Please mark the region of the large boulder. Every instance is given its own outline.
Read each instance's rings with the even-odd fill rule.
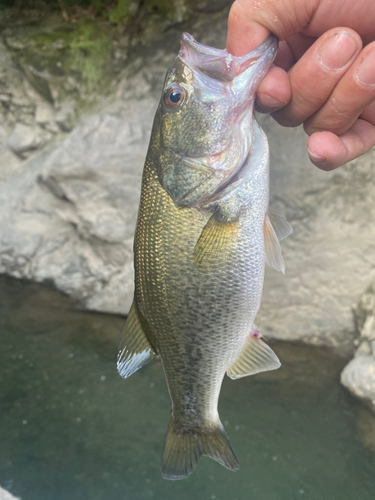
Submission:
[[[0,186],[0,201],[2,208],[0,216],[0,272],[37,281],[52,281],[57,288],[79,300],[84,307],[105,312],[126,313],[131,303],[133,274],[132,267],[132,242],[138,207],[141,178],[141,172],[156,103],[144,101],[134,109],[122,110],[120,103],[115,114],[105,113],[90,117],[85,123],[78,127],[59,144],[27,161],[5,182]]]
[[[264,325],[266,336],[289,340],[302,340],[309,343],[330,345],[348,351],[353,350],[352,341],[356,335],[352,307],[375,276],[374,257],[375,228],[372,222],[375,218],[374,151],[330,173],[321,171],[311,165],[306,155],[306,138],[300,129],[289,130],[280,128],[268,118],[263,122],[270,141],[271,151],[271,205],[286,214],[293,227],[294,233],[281,243],[286,264],[286,277],[267,268],[263,300],[258,319],[259,326]]]
[[[375,411],[375,355],[359,355],[349,362],[349,363],[344,369],[341,375],[341,382],[353,395],[370,403],[372,409]]]
[[[132,245],[143,165],[152,123],[165,70],[179,48],[174,34],[162,47],[160,43],[145,56],[134,58],[124,73],[111,103],[86,118],[61,141],[19,163],[9,148],[3,151],[14,163],[0,179],[0,271],[21,278],[53,282],[57,288],[79,300],[83,307],[98,311],[126,314],[133,297]],[[286,214],[294,229],[294,234],[281,243],[286,265],[286,277],[267,267],[262,305],[257,318],[257,325],[266,337],[331,346],[346,352],[354,350],[353,343],[356,333],[351,309],[374,276],[375,194],[373,179],[374,151],[342,168],[330,173],[322,172],[310,164],[306,152],[306,137],[301,129],[280,128],[270,117],[261,117],[261,123],[269,137],[271,152],[271,206]],[[211,30],[195,34],[201,42],[223,47],[225,38],[225,19],[220,19]],[[4,161],[0,170],[7,169]]]

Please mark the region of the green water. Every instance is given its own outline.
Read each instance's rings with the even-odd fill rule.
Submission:
[[[208,459],[203,457],[192,476],[185,481],[169,482],[160,479],[159,465],[170,408],[170,404],[160,364],[155,361],[126,381],[117,376],[115,364],[117,338],[124,322],[122,318],[78,312],[69,300],[48,287],[18,281],[2,277],[0,281],[0,485],[24,500],[145,500],[149,499],[172,500],[304,500],[373,500],[375,496],[375,421],[366,408],[350,397],[339,384],[339,374],[345,362],[325,349],[279,344],[272,344],[283,364],[280,370],[236,381],[225,379],[220,400],[220,414],[242,469],[234,474]]]

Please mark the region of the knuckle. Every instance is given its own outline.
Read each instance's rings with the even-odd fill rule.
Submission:
[[[292,99],[296,101],[299,106],[306,109],[312,109],[316,110],[321,106],[324,101],[324,97],[318,93],[316,93],[317,89],[317,86],[311,87],[304,83],[303,84],[295,80],[291,80]]]
[[[321,110],[317,113],[316,117],[314,117],[306,123],[305,131],[309,134],[317,131],[326,130],[339,135],[347,131],[357,117],[357,114],[353,115],[353,111],[343,102],[336,99],[337,98],[332,97]]]

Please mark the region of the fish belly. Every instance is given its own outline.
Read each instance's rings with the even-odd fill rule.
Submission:
[[[194,208],[177,208],[152,174],[146,167],[135,243],[136,298],[139,309],[149,325],[158,352],[161,358],[172,402],[172,416],[182,425],[199,427],[217,419],[217,403],[224,374],[235,362],[247,339],[260,304],[264,272],[263,231],[264,214],[260,209],[258,215],[253,207],[243,214],[230,235],[230,242],[226,248],[225,259],[214,257],[203,266],[197,266],[194,262],[194,250],[204,227],[212,214],[206,214]]]

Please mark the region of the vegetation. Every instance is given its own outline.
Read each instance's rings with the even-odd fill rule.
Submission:
[[[193,24],[199,25],[206,11],[212,20],[212,11],[204,10],[206,4],[211,6],[215,4],[221,9],[229,4],[231,0],[127,0],[0,0],[0,29],[1,39],[9,51],[14,63],[21,71],[33,88],[57,109],[67,98],[73,99],[80,108],[91,106],[97,95],[104,95],[125,66],[138,57],[142,48],[165,36],[165,32],[172,28],[185,29]]]
[[[70,15],[74,16],[78,11],[82,14],[85,12],[114,24],[126,23],[130,18],[139,17],[143,18],[158,15],[166,17],[170,20],[182,19],[181,13],[187,12],[198,2],[195,0],[47,0],[0,0],[0,7],[12,7],[16,9],[38,9],[51,12],[61,12],[64,18],[68,19]]]

